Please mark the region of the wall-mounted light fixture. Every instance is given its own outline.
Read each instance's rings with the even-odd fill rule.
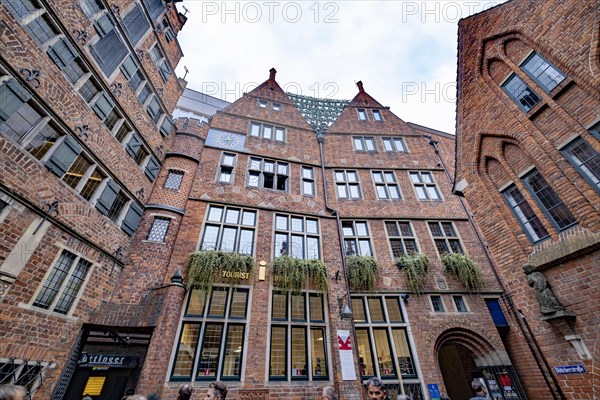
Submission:
[[[338,306],[340,313],[340,318],[343,320],[349,320],[353,319],[353,314],[351,309],[348,303],[349,301],[348,297],[349,296],[345,295],[339,298],[338,299]]]
[[[410,299],[410,294],[406,293],[405,294],[401,294],[401,296],[400,296],[403,300],[406,305],[408,302],[409,297]]]

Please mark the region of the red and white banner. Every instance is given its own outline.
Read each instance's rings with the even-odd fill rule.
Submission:
[[[342,376],[343,380],[349,380],[351,381],[356,380],[356,376],[353,353],[352,350],[352,344],[351,337],[349,331],[345,330],[337,330],[338,340],[338,344],[340,356],[341,368]]]

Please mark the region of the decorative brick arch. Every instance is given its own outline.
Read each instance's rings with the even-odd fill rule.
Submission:
[[[467,325],[475,329],[478,333],[473,330],[459,327],[454,327],[441,331],[437,337],[433,350],[436,359],[439,359],[440,350],[445,345],[457,345],[467,348],[475,357],[475,363],[481,367],[486,366],[509,365],[511,364],[509,359],[498,337],[489,333],[480,325],[469,320]]]

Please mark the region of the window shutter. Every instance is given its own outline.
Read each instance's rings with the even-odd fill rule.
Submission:
[[[31,97],[30,93],[13,79],[12,78],[0,86],[0,120],[5,121],[21,107],[23,103],[27,102]]]
[[[153,21],[156,21],[164,12],[165,11],[164,6],[162,0],[144,0],[144,2],[151,17]]]
[[[56,63],[58,67],[62,70],[74,60],[78,55],[77,51],[75,49],[69,42],[66,38],[63,38],[52,47],[47,51],[52,60]]]
[[[60,178],[66,173],[82,150],[78,143],[71,136],[66,136],[65,139],[58,147],[47,162],[46,167]]]
[[[133,75],[137,72],[138,68],[133,59],[131,55],[129,55],[125,60],[122,65],[121,68],[123,73],[127,79],[129,81]]]
[[[170,67],[167,61],[165,59],[162,64],[161,64],[159,68],[159,72],[162,78],[165,82],[167,81],[172,72]]]
[[[103,92],[98,98],[93,107],[94,110],[100,119],[103,120],[109,115],[113,108],[114,104],[107,93]]]
[[[135,46],[144,35],[150,27],[149,23],[146,19],[140,6],[136,5],[123,19],[124,26],[131,43]]]
[[[129,142],[127,143],[126,148],[127,153],[134,159],[135,159],[137,154],[139,150],[142,145],[142,142],[140,138],[137,134],[138,133],[133,133]]]
[[[153,182],[156,178],[160,170],[160,166],[158,162],[155,157],[151,157],[149,160],[147,165],[145,171],[146,176]]]
[[[129,235],[132,236],[140,222],[141,218],[143,214],[143,208],[138,205],[137,203],[133,202],[130,207],[122,223],[121,228],[124,231]]]
[[[111,208],[120,190],[120,186],[112,179],[108,181],[108,182],[101,196],[97,199],[96,207],[102,214],[107,215]]]
[[[97,43],[92,46],[92,54],[105,74],[109,77],[118,66],[129,53],[125,45],[114,28],[110,20],[106,15],[95,23],[95,28],[102,37]]]
[[[164,119],[161,125],[160,131],[163,136],[168,136],[171,132],[174,126],[172,121],[170,117],[167,115]]]
[[[150,116],[155,123],[157,122],[160,114],[160,105],[156,99],[157,98],[153,98],[149,104],[147,108],[147,111]]]

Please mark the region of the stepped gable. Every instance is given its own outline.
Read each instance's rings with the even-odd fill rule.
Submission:
[[[333,124],[328,129],[327,133],[347,133],[351,132],[357,134],[363,133],[368,134],[379,134],[394,135],[398,134],[407,135],[415,135],[414,130],[403,120],[390,111],[388,107],[384,106],[367,93],[364,89],[363,84],[360,80],[357,84],[359,91],[357,95],[353,98],[340,114]],[[367,120],[359,120],[358,113],[359,109],[366,110]],[[382,117],[382,121],[375,121],[372,110],[378,110]]]
[[[276,70],[272,67],[268,79],[257,87],[214,115],[211,120],[211,127],[216,128],[226,128],[230,123],[230,118],[232,115],[241,117],[245,119],[249,118],[254,119],[260,122],[265,121],[289,127],[312,130],[306,120],[300,113],[294,103],[275,80]],[[258,100],[264,100],[268,102],[267,107],[265,108],[258,107]],[[281,104],[281,110],[277,111],[273,109],[273,103]],[[246,133],[245,129],[240,132]]]

